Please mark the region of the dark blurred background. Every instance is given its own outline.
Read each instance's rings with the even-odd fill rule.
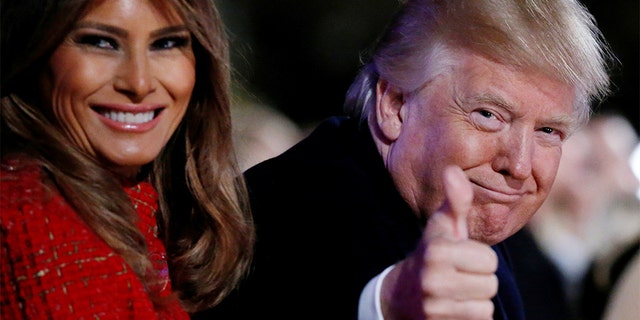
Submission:
[[[361,60],[398,6],[398,0],[216,0],[228,29],[230,37],[235,78],[245,90],[238,90],[242,95],[250,95],[251,99],[280,111],[303,128],[310,128],[326,117],[341,113],[344,95],[359,67]],[[597,112],[619,112],[628,118],[636,130],[640,133],[639,52],[639,0],[591,0],[583,2],[595,16],[598,24],[621,62],[621,68],[612,71],[615,92],[603,105],[595,107]]]

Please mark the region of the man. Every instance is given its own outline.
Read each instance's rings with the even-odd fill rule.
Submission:
[[[236,306],[237,318],[312,319],[356,319],[361,292],[360,318],[411,319],[522,319],[522,307],[502,241],[523,227],[545,199],[556,174],[563,141],[588,118],[590,103],[606,95],[608,80],[606,65],[609,55],[589,13],[575,0],[533,1],[496,0],[442,1],[408,0],[388,28],[347,94],[346,107],[351,117],[333,118],[320,125],[309,137],[280,156],[257,165],[246,173],[258,235],[254,271],[228,304]]]

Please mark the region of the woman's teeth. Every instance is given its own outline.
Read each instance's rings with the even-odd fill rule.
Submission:
[[[105,117],[118,122],[136,124],[140,124],[145,123],[151,121],[154,117],[154,111],[150,111],[138,113],[124,112],[113,111],[108,112],[102,113]]]

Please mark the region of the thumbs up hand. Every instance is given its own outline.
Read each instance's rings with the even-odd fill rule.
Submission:
[[[467,217],[471,210],[473,195],[471,184],[460,168],[453,166],[444,169],[443,178],[445,200],[441,208],[430,216],[418,248],[412,255],[400,262],[396,266],[384,279],[381,296],[383,313],[386,319],[492,319],[494,307],[490,299],[497,293],[498,283],[495,273],[498,264],[495,252],[487,245],[468,238]]]
[[[444,169],[443,180],[446,198],[442,207],[429,218],[426,230],[426,236],[431,238],[444,237],[454,240],[468,240],[467,217],[471,208],[473,197],[473,193],[470,183],[467,178],[459,167],[450,166]]]

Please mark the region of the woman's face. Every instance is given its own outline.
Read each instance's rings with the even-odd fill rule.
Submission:
[[[52,106],[54,116],[65,133],[77,147],[97,159],[114,172],[128,176],[135,174],[141,166],[154,160],[179,125],[187,109],[195,82],[195,58],[192,49],[190,32],[174,9],[164,10],[153,4],[155,0],[102,0],[93,2],[84,16],[79,19],[64,41],[53,53],[41,81],[44,99]]]

